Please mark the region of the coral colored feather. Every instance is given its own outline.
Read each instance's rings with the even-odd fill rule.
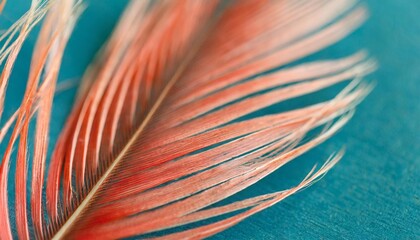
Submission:
[[[365,6],[352,0],[263,1],[259,0],[227,1],[210,0],[160,1],[131,1],[113,34],[83,78],[73,109],[57,142],[52,156],[48,156],[48,140],[54,94],[58,90],[57,79],[65,47],[83,7],[82,1],[68,0],[33,0],[29,11],[1,36],[0,62],[4,63],[0,81],[0,116],[2,115],[7,86],[17,55],[30,31],[45,16],[33,55],[25,94],[21,105],[0,130],[0,142],[6,146],[0,168],[0,239],[110,239],[153,236],[159,239],[197,239],[214,235],[267,208],[317,181],[343,156],[342,150],[334,155],[319,168],[315,167],[300,184],[289,189],[250,198],[220,206],[213,205],[252,185],[292,160],[328,139],[348,122],[356,106],[370,91],[372,85],[361,79],[376,69],[376,63],[362,51],[341,59],[291,64],[341,40],[361,25],[367,16]],[[253,117],[252,113],[281,102],[314,93],[337,84],[346,85],[334,98],[287,111]],[[15,206],[9,205],[7,191],[15,187]],[[9,165],[16,161],[16,175],[10,176]],[[184,225],[181,231],[165,231]],[[12,176],[15,186],[9,186],[8,181]],[[30,143],[33,125],[35,141]],[[13,148],[17,149],[16,159],[12,157]],[[1,11],[6,1],[0,1]]]

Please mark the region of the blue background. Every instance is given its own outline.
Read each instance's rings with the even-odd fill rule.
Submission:
[[[377,87],[358,108],[356,115],[342,131],[326,143],[281,169],[254,186],[238,194],[234,199],[280,190],[297,184],[314,164],[323,160],[335,151],[346,145],[346,155],[338,165],[319,182],[310,188],[291,197],[281,203],[250,218],[230,229],[212,238],[217,239],[332,239],[340,238],[353,239],[420,239],[420,195],[419,188],[420,158],[420,26],[420,0],[387,1],[366,0],[372,16],[362,28],[340,43],[307,59],[321,59],[337,57],[352,53],[361,47],[366,48],[379,62],[380,68],[371,78],[376,80]],[[61,80],[78,79],[112,30],[127,1],[97,0],[89,0],[87,9],[80,19],[66,52],[60,77]],[[6,101],[5,116],[9,116],[19,104],[23,91],[33,44],[37,34],[32,34],[23,49],[11,80]],[[55,100],[54,115],[51,128],[52,134],[50,142],[54,142],[71,107],[75,89],[60,94]],[[3,29],[18,18],[28,6],[29,1],[21,0],[9,1],[4,13],[0,18],[0,27]]]

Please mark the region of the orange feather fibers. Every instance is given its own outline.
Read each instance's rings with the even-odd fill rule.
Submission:
[[[365,7],[351,0],[266,1],[262,0],[227,1],[208,0],[162,1],[132,1],[99,58],[85,74],[75,105],[58,140],[50,162],[45,189],[44,184],[50,119],[58,72],[65,46],[81,8],[81,1],[63,0],[33,1],[30,10],[1,37],[7,41],[0,54],[0,62],[6,61],[0,80],[0,115],[3,111],[5,90],[15,60],[24,40],[34,25],[47,13],[34,53],[24,101],[0,131],[1,142],[9,129],[13,129],[0,167],[0,239],[10,239],[15,235],[22,239],[34,237],[44,239],[114,239],[153,233],[218,217],[215,221],[171,233],[161,233],[159,239],[195,239],[211,236],[278,202],[315,182],[341,158],[342,152],[335,154],[319,169],[314,168],[300,184],[293,188],[220,206],[214,204],[250,186],[290,161],[328,139],[349,120],[355,107],[372,87],[360,79],[375,69],[375,63],[362,51],[346,58],[301,64],[290,67],[282,67],[331,45],[348,35],[363,22],[367,15]],[[334,99],[293,110],[256,117],[246,116],[269,106],[318,91],[343,82],[348,84]],[[15,183],[16,193],[15,199],[16,231],[11,228],[7,191],[12,148],[18,140]],[[31,175],[27,173],[29,128],[32,116],[36,116]],[[30,189],[30,211],[27,205],[26,187]],[[315,129],[322,129],[317,135],[308,134]]]

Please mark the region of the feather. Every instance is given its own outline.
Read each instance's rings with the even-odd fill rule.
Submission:
[[[76,20],[83,7],[80,1],[33,1],[30,10],[1,37],[7,39],[0,56],[6,63],[1,75],[0,98],[0,115],[3,109],[5,91],[16,56],[31,28],[46,14],[35,48],[25,94],[21,105],[0,130],[0,141],[12,129],[0,170],[0,233],[1,239],[21,238],[60,239],[113,239],[134,236],[146,237],[150,235],[165,239],[196,239],[211,236],[311,185],[318,180],[339,161],[344,151],[334,154],[319,168],[314,167],[301,183],[289,189],[246,199],[220,206],[214,204],[248,187],[329,138],[349,121],[356,106],[372,89],[372,85],[361,79],[376,69],[376,64],[363,50],[345,58],[295,64],[298,60],[336,43],[360,26],[368,14],[363,5],[351,0],[262,1],[258,0],[232,1],[131,1],[113,34],[83,78],[73,109],[55,146],[47,171],[48,136],[54,94],[57,88],[57,78],[64,50]],[[338,85],[347,84],[334,98],[320,102],[314,102],[300,108],[260,116],[254,114],[267,107]],[[12,149],[18,140],[15,186],[16,235],[11,226],[7,190]],[[35,115],[34,149],[29,149],[30,124]],[[173,233],[163,231],[181,226],[188,227]],[[33,166],[28,173],[29,160]],[[27,197],[26,188],[31,189]]]

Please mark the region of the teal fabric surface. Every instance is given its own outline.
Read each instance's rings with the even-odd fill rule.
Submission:
[[[362,28],[340,43],[309,57],[304,60],[325,59],[345,56],[361,48],[367,49],[371,55],[379,61],[380,69],[371,78],[376,80],[376,88],[359,107],[354,118],[343,130],[329,141],[276,172],[252,187],[234,196],[231,200],[280,190],[295,185],[302,179],[315,163],[321,163],[333,152],[346,145],[346,154],[342,161],[318,183],[306,190],[246,220],[234,227],[213,237],[213,239],[411,239],[420,239],[420,188],[419,184],[420,162],[420,0],[388,1],[367,0],[372,17]],[[97,51],[110,33],[127,1],[97,0],[89,0],[87,9],[81,17],[66,51],[60,76],[60,80],[79,79]],[[5,116],[10,116],[19,104],[23,93],[32,49],[37,34],[32,34],[22,50],[11,81],[6,102]],[[71,108],[76,89],[72,89],[57,96],[55,100],[54,115],[51,127],[51,146],[53,145]],[[29,0],[13,0],[8,3],[4,13],[0,18],[0,28],[4,29],[27,9]]]

